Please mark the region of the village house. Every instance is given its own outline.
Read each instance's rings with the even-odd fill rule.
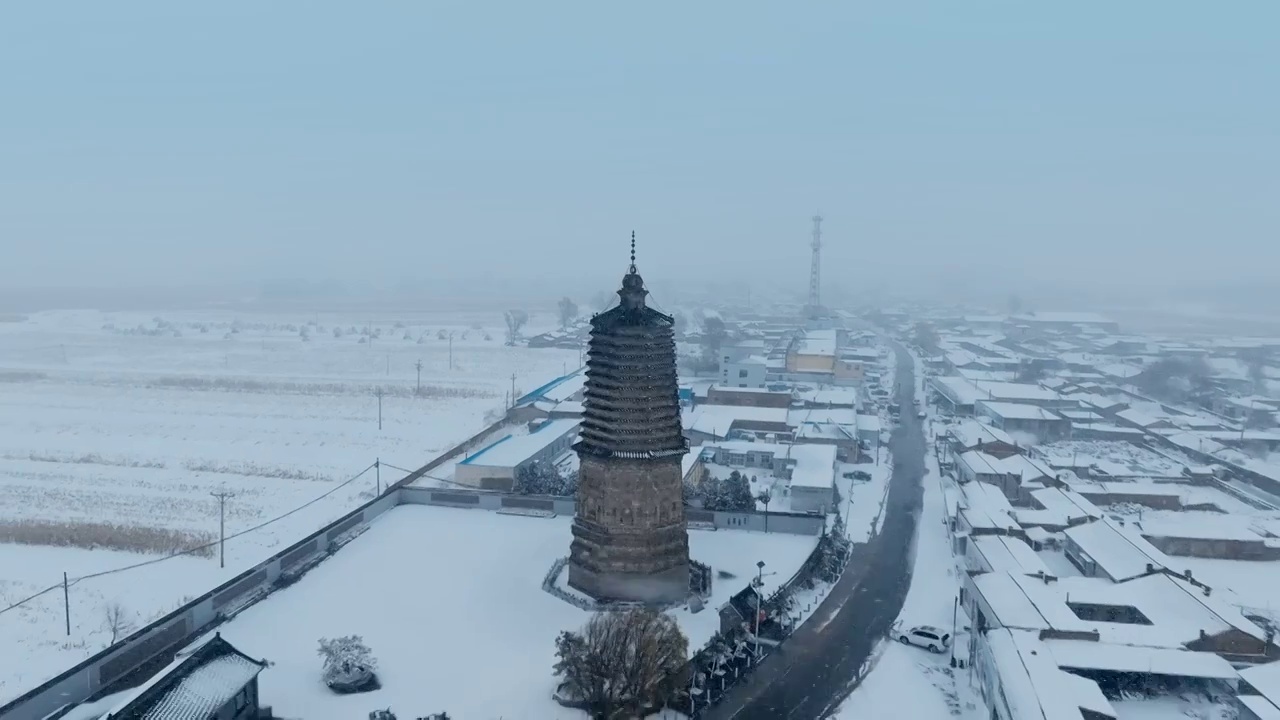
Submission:
[[[982,400],[975,402],[975,414],[979,416],[989,418],[992,425],[1009,433],[1023,433],[1034,436],[1040,442],[1048,442],[1066,437],[1070,434],[1071,422],[1060,415],[1045,408],[1032,405]]]

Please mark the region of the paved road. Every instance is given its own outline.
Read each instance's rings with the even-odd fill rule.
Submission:
[[[900,611],[910,584],[916,523],[921,502],[925,444],[921,424],[912,409],[915,383],[913,363],[904,348],[894,345],[897,356],[897,380],[902,422],[891,438],[894,461],[881,534],[860,548],[847,570],[815,615],[800,628],[793,637],[764,661],[749,681],[736,688],[706,716],[715,720],[818,719],[830,715],[850,691],[859,672],[878,640],[885,635]]]

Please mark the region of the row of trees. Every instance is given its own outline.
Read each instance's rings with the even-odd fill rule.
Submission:
[[[578,471],[564,472],[550,463],[543,461],[537,461],[517,470],[514,480],[513,491],[523,495],[546,495],[567,497],[575,495],[578,482]]]
[[[689,482],[684,483],[684,501],[686,505],[699,504],[707,510],[732,511],[746,511],[755,510],[757,501],[764,503],[767,507],[772,498],[768,490],[756,494],[752,494],[751,483],[755,478],[750,478],[736,470],[724,479],[714,478],[704,468],[702,478],[697,483]]]

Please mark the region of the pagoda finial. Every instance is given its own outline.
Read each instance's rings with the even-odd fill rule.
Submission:
[[[629,271],[633,274],[637,272],[635,261],[636,259],[636,244],[635,231],[633,230],[631,234],[630,266]]]

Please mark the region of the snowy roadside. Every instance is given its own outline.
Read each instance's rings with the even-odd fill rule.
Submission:
[[[952,669],[949,653],[933,654],[923,649],[886,639],[881,641],[862,673],[863,680],[838,710],[836,718],[846,720],[871,717],[950,718],[977,720],[985,716],[985,705],[969,682],[969,671]],[[897,620],[904,626],[934,625],[953,635],[955,647],[965,647],[963,614],[956,614],[955,600],[962,576],[951,551],[951,541],[946,525],[945,486],[952,481],[941,476],[933,453],[926,452],[922,505],[918,524],[911,585]],[[932,415],[925,423],[926,437],[931,439],[933,420]],[[915,357],[917,373],[922,371],[921,363]],[[917,383],[917,397],[924,394]]]

